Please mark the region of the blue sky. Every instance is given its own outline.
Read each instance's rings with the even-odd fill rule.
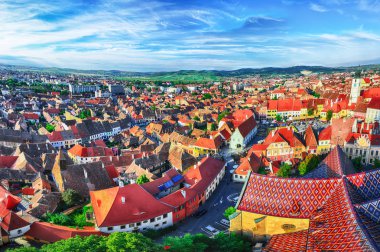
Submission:
[[[233,69],[253,67],[308,65],[338,66],[371,63],[380,63],[380,0],[243,0],[218,0],[176,0],[156,1],[112,0],[108,1],[96,0],[0,0],[0,63],[64,67],[84,69],[115,69],[131,71],[164,71],[186,69]]]

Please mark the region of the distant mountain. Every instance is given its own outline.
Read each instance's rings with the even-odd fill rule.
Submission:
[[[38,72],[56,74],[69,74],[88,75],[112,77],[131,78],[153,79],[155,78],[164,80],[172,78],[179,79],[178,76],[198,76],[204,80],[214,80],[225,77],[240,77],[256,75],[258,74],[263,75],[284,75],[299,74],[303,71],[310,71],[314,73],[327,73],[340,72],[353,71],[365,69],[380,69],[380,65],[373,64],[358,66],[334,67],[312,66],[297,66],[281,68],[279,67],[253,68],[245,68],[234,70],[185,70],[165,72],[134,72],[115,70],[82,70],[66,68],[44,67],[20,66],[0,64],[0,70],[26,71],[33,72]]]

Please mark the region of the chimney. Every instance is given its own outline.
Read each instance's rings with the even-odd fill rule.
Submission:
[[[197,164],[199,166],[201,163],[199,160]]]
[[[181,190],[182,197],[183,196],[186,200],[186,191],[185,190]]]
[[[124,187],[124,184],[122,180],[120,180],[119,179],[118,184],[120,188]]]
[[[272,130],[271,132],[272,138],[274,136],[275,132],[275,130]]]
[[[121,200],[122,204],[126,204],[125,203],[126,198],[123,196],[122,195]]]

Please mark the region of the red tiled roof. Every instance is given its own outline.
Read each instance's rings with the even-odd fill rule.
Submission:
[[[62,240],[65,240],[78,235],[83,237],[93,235],[107,235],[103,233],[92,227],[87,227],[84,229],[76,229],[58,225],[52,224],[45,222],[34,222],[31,226],[30,230],[24,235],[28,237],[32,237],[41,241],[52,243]]]
[[[368,108],[380,110],[380,98],[372,98],[367,107]]]
[[[113,165],[109,165],[105,166],[105,168],[111,180],[113,180],[115,178],[119,177],[119,174],[114,165],[112,164]]]
[[[97,225],[99,227],[114,226],[138,222],[145,220],[171,212],[172,208],[162,203],[145,190],[140,185],[134,184],[130,184],[123,187],[117,187],[96,191],[90,191],[91,203],[93,207]],[[121,202],[124,196],[125,203]]]
[[[329,126],[328,126],[320,132],[319,136],[318,137],[320,141],[323,140],[321,141],[326,140],[331,140],[331,136],[332,132],[331,133],[332,128],[330,124]]]
[[[0,156],[0,168],[11,168],[12,166],[15,162],[17,160],[18,156]]]
[[[32,113],[23,113],[24,118],[28,120],[38,120],[39,118],[38,114]]]
[[[372,98],[376,98],[376,97],[380,98],[380,87],[376,88],[371,88],[367,90],[364,90],[362,94],[362,97],[366,98],[364,99]]]
[[[14,195],[4,188],[5,187],[0,186],[0,204],[4,204],[5,208],[10,210],[14,208],[21,202],[21,198],[18,197]]]
[[[22,188],[22,194],[25,195],[34,195],[35,191],[35,189],[33,188]]]
[[[261,165],[261,159],[254,153],[252,152],[248,154],[247,157],[243,158],[243,160],[236,170],[235,169],[234,173],[240,175],[244,175],[244,176],[248,174],[248,172],[252,171],[257,173],[257,172]]]
[[[220,135],[219,135],[215,138],[200,138],[195,142],[194,146],[198,147],[199,148],[215,150],[219,149],[222,143],[222,140]]]
[[[278,251],[289,252],[302,251],[306,251],[306,247],[308,234],[308,230],[303,230],[297,232],[274,235],[273,235],[266,246],[263,250],[263,251],[270,252]]]
[[[252,173],[243,191],[243,195],[238,205],[238,210],[272,216],[291,218],[303,218],[310,219],[309,230],[273,236],[265,251],[277,251],[281,242],[285,242],[279,251],[293,251],[291,243],[297,244],[297,250],[306,246],[306,251],[377,251],[380,240],[378,233],[380,224],[369,220],[366,215],[356,210],[354,204],[368,200],[372,206],[361,204],[361,211],[369,211],[378,215],[379,209],[374,204],[380,196],[380,169],[356,174],[350,174],[349,168],[349,160],[338,146],[324,161],[320,169],[327,165],[335,172],[326,179],[320,179],[314,176],[307,178],[298,178],[288,179],[264,176]]]
[[[191,188],[195,190],[201,195],[224,167],[225,163],[222,161],[215,159],[211,157],[205,157],[200,161],[200,165],[198,165],[194,168],[189,169],[184,176],[186,183],[191,185],[190,189]]]
[[[309,125],[306,130],[305,133],[305,138],[306,146],[313,149],[313,148],[317,148],[318,144],[317,140],[312,127],[313,126]]]
[[[243,137],[245,137],[257,126],[257,122],[255,120],[253,116],[251,116],[243,122],[238,126],[237,130],[239,130],[239,131]]]
[[[177,175],[181,175],[180,174],[176,169],[173,168],[164,173],[162,177],[150,182],[142,184],[141,186],[148,192],[153,195],[154,195],[160,192],[159,187],[161,185],[169,181],[174,177]],[[178,181],[173,185],[177,185],[183,181],[183,179],[182,179]]]
[[[53,131],[52,133],[47,135],[48,138],[51,142],[62,141],[64,140],[61,134],[61,132],[57,131]]]
[[[165,203],[174,207],[178,207],[193,199],[197,196],[197,192],[194,190],[193,189],[184,187],[184,188],[168,195],[159,200]],[[184,195],[183,193],[184,191]],[[185,194],[185,198],[184,196]]]
[[[10,210],[6,207],[4,203],[0,203],[0,219],[1,217],[0,227],[2,228],[9,233],[10,231],[24,227],[30,225],[30,224],[15,213]]]

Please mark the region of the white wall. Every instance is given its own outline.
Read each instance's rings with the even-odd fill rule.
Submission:
[[[23,235],[28,231],[30,230],[30,226],[29,225],[24,227],[23,227],[19,229],[11,230],[9,234],[9,238],[12,239]]]
[[[152,223],[150,219],[136,223],[126,223],[125,226],[121,225],[109,227],[98,227],[99,231],[106,233],[121,232],[131,232],[134,230],[143,231],[151,229],[155,229],[156,230],[168,227],[173,225],[173,217],[172,212],[166,214],[168,215],[164,219],[164,215],[162,215],[155,217],[153,222]],[[108,229],[112,227],[112,230]],[[140,223],[139,227],[137,224]]]

